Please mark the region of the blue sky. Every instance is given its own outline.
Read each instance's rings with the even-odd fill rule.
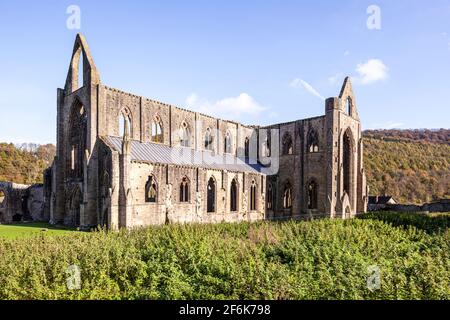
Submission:
[[[322,97],[337,96],[345,75],[353,76],[358,108],[364,128],[449,128],[450,111],[450,0],[420,1],[416,0],[374,1],[355,0],[283,1],[212,1],[42,1],[0,0],[0,7],[0,141],[54,143],[56,131],[56,89],[64,85],[74,39],[78,31],[85,35],[104,84],[150,98],[251,124],[269,124],[320,115],[325,111]],[[78,5],[81,10],[81,30],[71,30],[66,27],[68,5]],[[377,5],[381,11],[381,30],[367,29],[369,5]]]

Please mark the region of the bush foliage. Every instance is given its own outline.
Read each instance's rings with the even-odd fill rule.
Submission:
[[[396,228],[382,221],[367,219],[348,220],[322,220],[307,222],[201,225],[175,225],[116,232],[75,233],[67,236],[37,237],[18,240],[0,240],[0,299],[450,299],[450,233],[429,234],[414,227]],[[66,286],[66,271],[71,264],[81,267],[82,290],[68,290]],[[372,292],[367,288],[368,266],[377,265],[381,270],[381,288]]]

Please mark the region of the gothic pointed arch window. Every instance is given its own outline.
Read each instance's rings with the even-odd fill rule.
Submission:
[[[77,89],[82,88],[84,85],[85,80],[84,77],[84,56],[83,51],[80,47],[79,52],[78,66]]]
[[[127,108],[123,108],[120,113],[119,118],[119,136],[122,137],[126,134],[130,137],[132,137],[133,132],[132,127],[132,119],[130,110]]]
[[[263,144],[263,156],[266,157],[271,157],[271,135],[270,131],[269,131],[264,139]]]
[[[292,187],[290,183],[288,182],[286,182],[284,187],[283,200],[283,208],[286,209],[291,209],[292,207]]]
[[[353,169],[352,171],[353,165],[353,142],[352,135],[350,129],[347,129],[343,136],[343,190],[351,197],[352,195],[351,184],[353,177]]]
[[[208,182],[207,187],[207,211],[208,213],[212,213],[216,211],[216,183],[214,178],[212,177],[211,177]]]
[[[347,97],[346,101],[345,110],[347,115],[352,116],[352,101],[351,97]]]
[[[282,144],[282,154],[285,155],[292,155],[293,153],[293,142],[292,137],[290,133],[286,133],[283,137]]]
[[[207,128],[206,132],[205,133],[205,137],[204,144],[205,150],[213,151],[214,149],[212,133],[210,128]]]
[[[180,192],[179,194],[180,202],[184,203],[189,202],[189,198],[190,183],[188,178],[187,177],[183,177],[181,182],[180,185]]]
[[[318,188],[317,184],[313,179],[308,185],[307,189],[308,201],[307,206],[308,204],[308,209],[310,209],[314,210],[318,208]]]
[[[249,153],[250,145],[250,141],[249,137],[246,137],[244,143],[244,147],[245,159],[249,159]]]
[[[81,209],[82,197],[82,193],[79,187],[78,186],[73,189],[70,199],[69,204],[69,211],[72,218],[73,224],[76,226],[80,226],[81,222]]]
[[[183,147],[190,147],[190,131],[188,126],[186,122],[183,122],[181,125],[179,130],[181,131],[179,132],[180,138],[180,145]]]
[[[83,175],[83,164],[84,156],[86,148],[87,132],[87,113],[84,107],[78,99],[74,103],[72,107],[69,119],[69,134],[70,156],[69,155],[70,163],[70,169],[69,176],[73,178],[81,178]]]
[[[152,175],[150,176],[149,176],[145,186],[145,202],[150,203],[156,203],[157,201],[158,193],[158,189],[156,180],[154,176]]]
[[[307,151],[310,153],[315,153],[319,151],[319,142],[318,135],[316,130],[312,129],[308,134],[307,143]]]
[[[269,210],[273,210],[273,206],[274,192],[273,188],[272,183],[269,183],[267,189],[267,209]]]
[[[237,210],[237,206],[238,188],[236,179],[233,179],[231,183],[230,192],[230,211],[232,212],[236,212]]]
[[[256,202],[257,192],[257,186],[255,181],[253,180],[250,187],[250,210],[253,211],[257,210]]]
[[[225,136],[224,145],[224,152],[229,154],[232,153],[232,136],[230,132],[231,131],[227,131]]]
[[[163,130],[162,122],[159,116],[155,116],[151,124],[151,141],[157,143],[164,143]]]

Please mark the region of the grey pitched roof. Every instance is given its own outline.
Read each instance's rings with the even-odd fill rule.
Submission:
[[[257,164],[250,164],[246,163],[241,159],[229,154],[221,155],[213,153],[209,151],[200,151],[182,147],[171,147],[166,145],[154,143],[143,143],[132,139],[131,144],[131,157],[132,161],[138,161],[151,163],[181,165],[185,166],[200,167],[208,169],[233,171],[235,172],[260,173],[261,166]],[[100,138],[112,149],[120,153],[122,152],[122,138],[110,136]]]

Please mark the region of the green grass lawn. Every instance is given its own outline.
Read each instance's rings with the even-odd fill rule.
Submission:
[[[57,235],[63,235],[73,233],[74,229],[69,228],[61,226],[54,226],[47,223],[36,223],[22,223],[7,225],[0,225],[0,238],[6,238],[13,239],[30,237],[40,235],[50,236]]]

